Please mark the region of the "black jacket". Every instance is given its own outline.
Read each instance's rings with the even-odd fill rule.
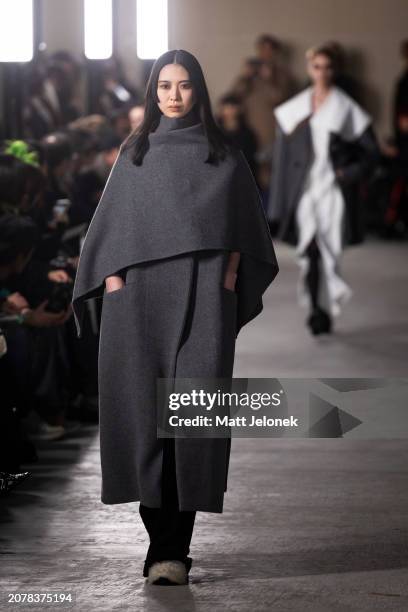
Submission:
[[[291,244],[297,244],[297,229],[294,221],[296,209],[302,193],[305,179],[313,161],[313,147],[309,120],[304,120],[289,134],[285,134],[279,125],[277,125],[272,164],[271,184],[268,209],[268,220],[272,223],[279,223],[278,237]],[[344,238],[344,245],[359,244],[364,238],[364,224],[363,211],[358,195],[358,191],[361,179],[366,176],[379,160],[380,154],[373,128],[369,126],[358,139],[351,142],[345,140],[335,133],[330,134],[329,153],[334,169],[342,171],[337,180],[346,202],[346,214]]]

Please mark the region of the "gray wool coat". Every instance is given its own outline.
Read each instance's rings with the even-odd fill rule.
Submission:
[[[78,334],[81,338],[84,301],[91,298],[103,298],[98,359],[102,503],[111,504],[139,501],[149,507],[161,507],[161,482],[164,438],[157,438],[156,378],[232,377],[236,338],[240,329],[263,310],[262,295],[277,274],[278,268],[267,222],[252,174],[240,154],[229,158],[224,165],[215,167],[203,161],[208,150],[201,125],[163,117],[155,138],[151,135],[151,147],[140,168],[132,166],[128,154],[122,151],[112,171],[82,247],[72,300]],[[231,440],[227,438],[175,438],[176,475],[180,510],[223,511],[223,498],[226,491]],[[230,251],[242,252],[235,292],[224,288],[223,282]],[[115,272],[126,280],[123,288],[107,293],[104,289],[104,279]]]
[[[99,354],[100,438],[102,473],[102,501],[107,504],[141,500],[144,505],[155,508],[161,506],[161,491],[160,482],[164,440],[157,437],[155,392],[156,377],[194,378],[199,377],[232,377],[236,336],[237,294],[222,287],[229,252],[216,250],[196,252],[131,267],[127,270],[125,287],[105,294],[103,298]],[[222,512],[224,493],[226,489],[231,439],[226,438],[175,438],[176,474],[180,509]]]

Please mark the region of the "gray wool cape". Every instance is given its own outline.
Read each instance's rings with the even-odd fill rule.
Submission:
[[[102,470],[102,503],[111,504],[139,501],[148,507],[161,508],[161,486],[163,438],[157,438],[156,383],[158,377],[232,377],[236,338],[241,328],[263,310],[262,296],[279,271],[267,221],[253,176],[241,151],[232,149],[218,165],[207,162],[208,141],[202,124],[192,112],[181,118],[161,116],[157,129],[149,134],[149,148],[140,167],[132,163],[131,150],[122,145],[90,224],[81,250],[72,298],[72,304],[78,338],[82,337],[85,300],[102,297],[98,366],[101,464]],[[223,511],[223,498],[226,490],[231,441],[227,438],[174,438],[179,510]],[[223,281],[230,251],[239,251],[241,255],[235,291],[225,289]],[[106,293],[105,277],[119,273],[126,282],[123,288]]]

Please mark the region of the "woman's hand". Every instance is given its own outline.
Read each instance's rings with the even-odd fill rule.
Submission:
[[[224,287],[232,291],[235,291],[235,287],[240,259],[240,252],[231,252],[230,255],[224,280]]]
[[[23,295],[18,292],[13,293],[8,295],[4,302],[3,302],[1,310],[8,314],[15,314],[20,312],[24,308],[29,307],[29,303]]]
[[[109,293],[119,289],[123,288],[125,283],[121,277],[117,275],[113,275],[105,278],[105,284],[107,293]]]
[[[25,324],[34,327],[49,327],[62,325],[70,318],[73,312],[72,305],[68,304],[67,308],[57,313],[50,312],[45,309],[49,300],[45,300],[35,308],[31,309],[26,309],[24,320]]]
[[[55,282],[69,282],[71,279],[67,272],[63,269],[57,269],[59,270],[55,270],[49,271],[47,276],[50,281]]]

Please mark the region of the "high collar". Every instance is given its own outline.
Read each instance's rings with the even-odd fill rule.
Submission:
[[[306,120],[313,126],[322,127],[332,132],[342,133],[344,137],[357,138],[367,127],[371,120],[368,114],[338,86],[333,85],[327,97],[317,111],[313,112],[312,101],[313,87],[310,86],[287,101],[275,108],[275,115],[282,130],[287,134],[292,133],[299,124]]]
[[[208,145],[208,141],[205,132],[203,123],[193,107],[184,117],[168,117],[165,115],[161,115],[158,125],[155,131],[148,134],[149,145],[172,145],[203,144]]]
[[[163,134],[172,131],[190,127],[198,124],[202,122],[194,106],[187,114],[181,117],[169,117],[163,114],[161,116],[157,127],[154,133],[157,134]]]

